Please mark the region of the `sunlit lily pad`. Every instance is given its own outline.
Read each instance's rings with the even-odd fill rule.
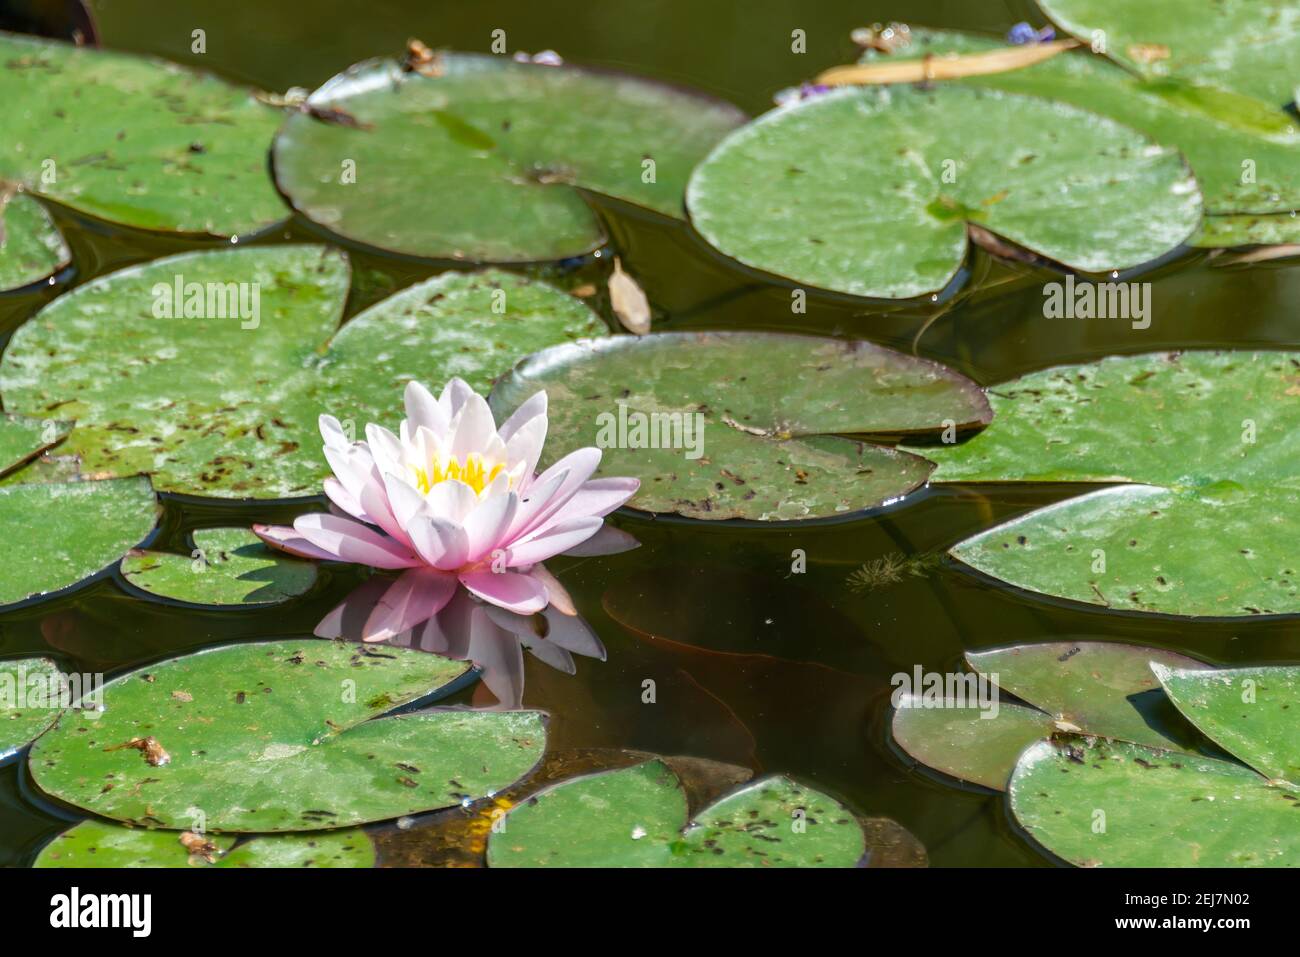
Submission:
[[[1109,358],[1096,363],[1047,369],[989,389],[996,418],[992,426],[966,443],[924,450],[939,463],[935,482],[1127,482],[1034,511],[957,544],[951,553],[984,573],[1025,589],[1107,608],[1178,615],[1229,617],[1300,612],[1300,557],[1289,518],[1300,509],[1300,474],[1290,441],[1300,427],[1300,353],[1244,352],[1165,353]]]
[[[69,712],[31,748],[29,763],[34,782],[46,793],[96,814],[143,826],[187,830],[200,822],[209,831],[290,831],[337,828],[445,807],[490,794],[522,777],[540,758],[546,737],[543,715],[536,712],[435,711],[379,717],[392,709],[440,690],[465,673],[469,665],[417,651],[308,639],[220,647],[165,661],[122,676],[103,686],[103,713]]]
[[[66,267],[72,261],[69,247],[48,213],[40,203],[28,196],[20,193],[6,200],[0,194],[0,292],[18,289],[44,280]]]
[[[50,419],[40,420],[9,414],[0,414],[0,475],[8,475],[45,451],[65,439],[72,423]]]
[[[1267,214],[1300,209],[1300,125],[1278,107],[1223,90],[1210,89],[1166,77],[1143,78],[1084,49],[1056,56],[1025,68],[966,79],[963,83],[989,89],[1039,96],[1097,112],[1184,153],[1203,193],[1206,212],[1224,214]],[[891,59],[986,51],[1004,46],[1001,41],[972,34],[913,29],[911,45]],[[1195,242],[1206,246],[1222,227],[1205,229]],[[1222,49],[1216,41],[1215,57]],[[1201,17],[1183,17],[1196,22]]]
[[[275,176],[282,190],[304,215],[337,234],[365,245],[415,256],[497,262],[554,259],[587,253],[605,243],[604,229],[575,186],[616,197],[670,216],[680,216],[685,183],[692,168],[723,135],[745,120],[743,114],[728,104],[647,80],[605,72],[515,62],[508,57],[442,52],[418,71],[386,59],[361,62],[326,83],[308,100],[313,112],[290,116],[274,143]]]
[[[555,457],[571,447],[596,445],[604,450],[600,474],[634,476],[642,481],[632,507],[709,519],[793,520],[846,514],[896,499],[925,482],[931,467],[927,459],[837,435],[954,435],[989,421],[985,399],[976,385],[948,368],[865,342],[752,332],[703,332],[624,336],[554,348],[529,357],[499,381],[490,398],[499,418],[542,388],[549,396],[548,455]]]
[[[360,828],[312,833],[257,836],[235,846],[235,836],[216,834],[192,837],[194,852],[184,845],[178,832],[134,828],[88,819],[57,836],[41,850],[33,866],[39,868],[177,868],[182,867],[365,868],[374,866],[375,848]]]
[[[310,590],[316,579],[315,565],[270,549],[247,528],[216,528],[196,531],[193,535],[194,551],[186,555],[154,551],[134,552],[122,560],[121,571],[131,584],[153,594],[193,604],[248,606],[280,603]]]
[[[1153,668],[1165,692],[1182,713],[1210,738],[1269,779],[1288,782],[1294,790],[1300,780],[1300,740],[1297,736],[1297,716],[1300,712],[1300,668],[1293,666],[1252,667],[1199,671],[1154,663]]]
[[[835,800],[784,777],[765,777],[721,798],[688,821],[687,799],[675,774],[658,759],[620,770],[572,779],[542,791],[507,814],[503,828],[489,837],[488,862],[494,867],[787,867],[792,866],[851,867],[859,862],[867,849],[863,833],[854,815]]]
[[[1196,232],[1201,218],[1201,195],[1179,152],[1095,113],[1043,99],[954,85],[933,88],[889,87],[837,90],[766,114],[725,139],[691,177],[687,199],[692,221],[705,239],[734,260],[796,282],[860,296],[904,298],[942,290],[958,272],[967,250],[968,222],[1074,269],[1091,272],[1128,268],[1166,255]]]
[[[0,762],[10,757],[46,730],[58,715],[60,702],[53,694],[58,695],[60,672],[54,661],[39,657],[0,661]]]
[[[5,572],[0,578],[0,607],[74,585],[116,562],[126,552],[146,538],[153,528],[158,514],[157,501],[147,478],[140,477],[112,480],[0,486],[0,540],[7,543]]]
[[[1236,91],[1280,109],[1293,97],[1296,76],[1300,74],[1300,10],[1292,0],[1228,0],[1190,8],[1181,0],[1143,0],[1139,3],[1116,3],[1105,0],[1038,0],[1039,5],[1055,23],[1091,45],[1096,37],[1104,43],[1105,54],[1133,72],[1146,77],[1174,77]]]
[[[1078,866],[1169,867],[1300,866],[1300,829],[1296,825],[1300,796],[1294,789],[1271,786],[1253,770],[1232,762],[1153,749],[1134,744],[1079,738],[1039,742],[1023,754],[1010,781],[1009,797],[1016,819],[1032,838],[1058,856]]]
[[[1004,790],[1018,756],[1031,743],[1059,732],[1088,734],[1180,750],[1193,745],[1196,733],[1163,695],[1150,663],[1191,670],[1209,667],[1198,660],[1161,649],[1112,642],[1064,641],[1013,646],[966,654],[967,662],[975,672],[1034,707],[999,700],[996,710],[980,707],[973,699],[955,700],[940,690],[927,696],[916,692],[902,698],[894,713],[891,730],[898,745],[916,760],[943,773],[997,790]]]
[[[0,180],[21,184],[27,191],[112,222],[146,229],[226,236],[254,233],[282,220],[287,212],[267,172],[266,155],[281,113],[258,102],[250,92],[210,76],[155,59],[0,33],[0,119],[6,134],[0,142]]]
[[[328,469],[320,451],[317,418],[329,411],[361,435],[367,422],[391,422],[400,414],[402,389],[411,378],[436,386],[457,374],[482,391],[518,357],[554,344],[605,333],[607,327],[580,301],[544,284],[503,272],[447,273],[413,286],[367,309],[337,330],[348,291],[349,269],[343,253],[318,246],[275,246],[178,255],[110,274],[53,301],[15,333],[0,363],[0,393],[10,411],[75,418],[78,425],[61,450],[79,456],[87,473],[115,475],[150,473],[159,490],[240,498],[274,498],[317,494]],[[184,312],[192,288],[203,293],[198,317]],[[170,299],[174,318],[158,318]]]

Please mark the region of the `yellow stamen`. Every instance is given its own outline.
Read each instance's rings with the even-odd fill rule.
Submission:
[[[471,487],[476,494],[481,494],[504,469],[503,465],[499,463],[487,468],[481,455],[472,452],[463,462],[453,457],[445,461],[434,460],[429,469],[413,467],[417,486],[423,494],[428,494],[435,485],[448,480],[457,480]]]

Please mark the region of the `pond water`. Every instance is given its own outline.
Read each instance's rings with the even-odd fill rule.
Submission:
[[[1295,625],[1282,620],[1202,622],[1113,613],[1016,592],[940,557],[950,545],[991,524],[1064,497],[1074,489],[1037,486],[936,487],[859,518],[794,525],[695,522],[620,512],[612,521],[642,542],[636,551],[609,557],[558,560],[551,564],[606,647],[607,661],[579,658],[572,677],[527,658],[523,703],[550,712],[552,748],[624,748],[709,758],[768,772],[785,772],[839,797],[860,814],[891,816],[917,836],[934,866],[1049,864],[1007,821],[1002,796],[938,780],[892,748],[888,733],[890,678],[896,672],[956,670],[964,650],[1085,635],[1177,649],[1220,663],[1297,661]],[[156,54],[270,90],[315,86],[349,63],[401,49],[408,37],[458,49],[486,50],[492,29],[506,29],[510,49],[557,49],[572,62],[613,67],[705,90],[757,114],[768,106],[771,93],[854,56],[849,29],[887,19],[1000,33],[1021,19],[1038,21],[1031,3],[865,2],[703,4],[695,0],[467,4],[410,0],[214,3],[106,0],[95,6],[103,46]],[[866,338],[948,363],[986,386],[1046,365],[1186,346],[1295,347],[1300,302],[1300,268],[1276,264],[1224,269],[1195,251],[1150,271],[1153,310],[1150,328],[1135,331],[1126,320],[1044,319],[1042,285],[1054,277],[1046,270],[971,257],[969,285],[951,302],[886,306],[809,292],[807,314],[792,315],[789,291],[724,262],[682,225],[600,201],[613,243],[662,313],[659,330],[755,328]],[[231,640],[302,636],[358,582],[355,574],[325,573],[306,597],[269,610],[202,612],[135,597],[114,577],[0,617],[0,658],[49,653],[67,670],[115,672]],[[0,865],[28,865],[42,844],[77,817],[35,798],[21,763],[0,768]],[[199,245],[117,230],[62,214],[57,217],[74,250],[76,284],[131,264]],[[288,520],[304,506],[227,505],[165,497],[166,511],[155,546],[179,548],[194,528]],[[438,269],[352,252],[354,285],[349,314]],[[442,861],[432,828],[379,827],[384,860]],[[920,559],[921,573],[866,589],[850,587],[855,568],[891,556]],[[55,293],[47,291],[0,298],[0,333],[5,339]],[[298,223],[258,242],[319,241],[319,235]],[[190,32],[207,30],[207,54],[190,53]],[[790,31],[806,30],[807,53],[790,53]],[[452,700],[481,702],[483,692],[467,688]],[[796,549],[807,555],[806,572],[791,571]],[[642,702],[646,680],[656,683],[656,702]]]

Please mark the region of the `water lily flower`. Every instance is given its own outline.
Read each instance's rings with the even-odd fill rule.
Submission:
[[[582,548],[602,530],[604,517],[627,501],[640,485],[635,478],[591,478],[601,459],[600,449],[589,447],[573,451],[539,474],[535,472],[547,433],[547,395],[540,391],[523,403],[498,429],[488,403],[460,379],[451,379],[437,399],[421,384],[411,381],[405,392],[406,417],[396,434],[374,423],[366,427],[364,441],[350,441],[338,420],[329,414],[319,417],[325,456],[334,474],[324,482],[324,491],[338,511],[300,515],[291,527],[255,525],[253,530],[268,544],[301,557],[357,563],[402,572],[375,607],[364,629],[366,641],[384,640],[408,630],[438,614],[461,585],[478,598],[515,614],[532,615],[549,605],[574,615],[572,600],[542,563],[548,558]]]

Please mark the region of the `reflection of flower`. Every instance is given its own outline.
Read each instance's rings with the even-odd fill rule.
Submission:
[[[366,441],[350,442],[337,418],[322,414],[320,427],[333,477],[325,480],[324,491],[341,513],[313,513],[298,517],[292,526],[255,526],[254,530],[271,545],[307,558],[345,561],[405,571],[384,595],[364,627],[366,640],[381,640],[403,632],[434,616],[451,600],[458,582],[479,598],[524,616],[551,605],[573,615],[572,604],[564,590],[540,562],[586,543],[602,529],[603,517],[630,499],[640,484],[632,478],[590,478],[601,460],[600,450],[590,447],[571,452],[538,476],[535,472],[547,432],[547,396],[541,391],[530,398],[498,429],[486,401],[460,379],[451,379],[437,400],[421,385],[411,381],[405,392],[406,417],[397,435],[375,424],[366,426]]]
[[[416,626],[392,637],[390,643],[473,663],[480,671],[480,680],[497,699],[501,708],[511,709],[521,707],[524,683],[523,649],[527,649],[538,660],[569,675],[575,673],[574,654],[605,660],[606,654],[603,645],[581,617],[561,612],[554,606],[532,615],[520,615],[477,599],[460,588],[437,614]],[[358,587],[321,621],[314,631],[320,637],[353,640],[370,637],[364,628],[394,583],[376,576]]]

